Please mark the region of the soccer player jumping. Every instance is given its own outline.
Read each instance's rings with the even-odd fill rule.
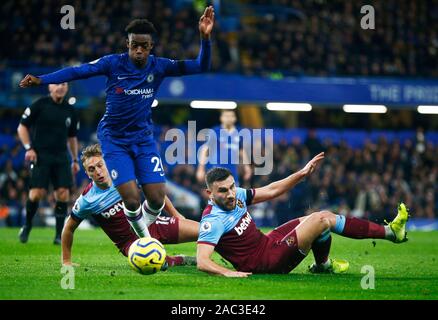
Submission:
[[[313,251],[315,262],[309,269],[312,273],[322,273],[329,272],[338,273],[345,272],[348,268],[348,261],[328,259],[331,243],[331,232],[350,238],[359,239],[372,238],[389,240],[396,243],[407,242],[406,231],[406,223],[408,219],[408,212],[406,207],[402,202],[398,207],[398,214],[392,222],[385,226],[361,219],[345,217],[328,211],[313,212],[311,215],[292,220],[278,227],[266,235],[257,228],[251,216],[247,210],[247,206],[273,199],[288,191],[314,171],[316,167],[324,158],[324,153],[320,153],[307,163],[304,168],[286,178],[257,189],[246,190],[241,188],[236,188],[234,179],[230,171],[224,168],[216,167],[207,172],[206,178],[207,190],[210,196],[210,201],[205,209],[201,221],[197,249],[197,265],[199,270],[229,277],[246,277],[253,273],[289,273],[305,258],[309,251]],[[233,271],[219,265],[210,259],[214,250],[231,263],[237,271]]]
[[[65,68],[53,73],[40,76],[26,75],[19,85],[23,88],[42,84],[59,83],[101,75],[107,76],[106,91],[106,111],[98,127],[98,134],[105,160],[114,183],[123,200],[124,212],[133,228],[140,237],[149,236],[148,227],[169,203],[165,193],[165,178],[160,156],[157,150],[153,136],[153,124],[151,118],[151,106],[158,89],[164,78],[170,76],[178,76],[194,74],[208,71],[211,63],[211,48],[210,37],[214,24],[214,9],[209,5],[205,10],[199,21],[199,29],[201,37],[200,55],[194,60],[173,60],[157,57],[150,54],[154,44],[153,37],[156,32],[154,26],[146,19],[135,19],[126,27],[128,52],[123,54],[112,54],[83,65]],[[142,187],[146,199],[142,206],[136,180]]]

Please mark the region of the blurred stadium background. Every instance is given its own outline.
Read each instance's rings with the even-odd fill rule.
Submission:
[[[186,130],[188,120],[197,120],[197,130],[218,125],[219,111],[190,108],[191,100],[236,101],[240,128],[274,128],[274,170],[270,176],[255,176],[243,187],[264,185],[300,168],[317,152],[326,151],[326,159],[321,169],[308,181],[299,185],[288,194],[268,204],[255,207],[252,214],[260,226],[274,226],[318,208],[330,208],[343,214],[363,217],[380,222],[394,214],[397,202],[403,200],[411,209],[413,217],[410,227],[420,229],[438,229],[437,215],[438,199],[438,115],[424,113],[422,106],[432,106],[428,112],[438,111],[438,0],[415,1],[395,0],[380,1],[304,0],[212,0],[216,10],[216,23],[213,39],[213,70],[209,74],[165,80],[160,89],[153,117],[163,153],[169,142],[164,142],[164,134],[170,128],[177,127]],[[197,55],[199,43],[197,22],[202,11],[209,2],[181,0],[127,1],[100,1],[4,0],[0,9],[0,33],[2,41],[0,71],[0,226],[21,226],[24,218],[24,206],[27,195],[29,171],[24,162],[24,151],[15,132],[22,112],[34,100],[47,93],[47,88],[20,90],[17,83],[26,73],[41,74],[66,66],[90,61],[107,54],[125,51],[124,27],[132,18],[145,17],[152,21],[158,30],[158,38],[153,54],[177,59],[192,58]],[[104,78],[93,78],[71,83],[68,100],[77,108],[81,118],[80,148],[96,141],[95,130],[104,110]],[[165,165],[168,179],[172,182],[171,195],[177,207],[189,217],[199,220],[205,199],[202,195],[202,185],[195,181],[195,165]],[[376,14],[376,30],[364,30],[360,28],[361,5],[372,4]],[[309,104],[307,112],[267,110],[267,102],[292,102]],[[75,8],[75,30],[62,30],[60,8],[67,3]],[[385,105],[384,113],[346,113],[344,104]],[[51,195],[40,209],[39,221],[34,224],[49,225],[54,223],[52,210],[54,202]],[[82,171],[77,177],[73,200],[89,181]]]

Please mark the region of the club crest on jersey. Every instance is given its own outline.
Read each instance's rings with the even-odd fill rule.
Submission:
[[[147,78],[147,82],[150,83],[154,80],[154,76],[151,72],[151,74],[149,74]]]
[[[244,208],[244,205],[242,201],[238,199],[237,200],[237,206],[240,208]]]
[[[294,237],[290,236],[289,237],[285,239],[285,241],[287,245],[287,246],[291,247],[293,246],[295,241]]]
[[[201,231],[206,232],[210,232],[211,230],[211,223],[207,221],[206,221],[202,223],[201,227]]]
[[[111,172],[111,176],[113,180],[117,179],[118,175],[118,172],[114,169],[112,169]]]

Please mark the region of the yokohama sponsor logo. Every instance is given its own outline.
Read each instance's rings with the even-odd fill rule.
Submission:
[[[239,236],[243,234],[243,232],[247,229],[250,224],[252,220],[252,218],[249,213],[248,211],[243,219],[242,217],[242,219],[240,225],[234,228],[236,232]]]
[[[102,212],[101,214],[104,218],[108,219],[122,210],[123,210],[123,207],[122,202],[119,202],[112,207],[106,211]]]
[[[126,95],[147,95],[155,93],[153,88],[148,88],[146,89],[130,89],[132,90],[125,89],[124,91]]]

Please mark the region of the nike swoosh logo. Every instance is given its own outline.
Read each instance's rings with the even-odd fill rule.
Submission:
[[[122,77],[118,76],[117,79],[119,80],[123,80],[128,78],[130,77]]]

